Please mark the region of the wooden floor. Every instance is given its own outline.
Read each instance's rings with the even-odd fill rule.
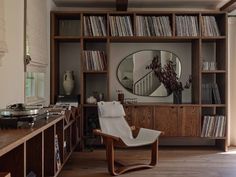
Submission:
[[[159,151],[159,164],[155,168],[151,169],[143,170],[127,173],[120,176],[125,177],[236,177],[236,149],[232,149],[226,153],[220,151],[212,150],[198,150],[194,149],[188,150],[181,149],[177,150],[166,149]],[[96,150],[92,152],[74,152],[71,157],[68,161],[59,175],[59,177],[108,177],[106,161],[105,160],[105,150]],[[129,151],[119,150],[116,154],[116,158],[123,162],[147,162],[150,152],[147,150],[135,150]]]

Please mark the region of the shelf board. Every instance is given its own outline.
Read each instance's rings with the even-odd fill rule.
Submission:
[[[111,42],[163,42],[182,41],[190,41],[198,39],[200,39],[200,37],[189,37],[167,36],[121,36],[113,37],[115,36],[110,36],[109,38]]]
[[[207,139],[226,139],[226,137],[202,137],[200,138]]]
[[[105,41],[109,38],[111,42],[143,42],[147,41],[147,42],[166,41],[189,41],[199,39],[201,38],[204,41],[213,41],[222,39],[226,39],[226,36],[215,36],[211,37],[201,36],[203,37],[197,36],[81,36],[54,36],[55,41],[56,40],[63,41],[80,41],[80,39],[84,39],[86,41],[92,41],[94,42]]]
[[[202,73],[204,74],[208,74],[209,72],[209,74],[220,73],[226,73],[226,70],[208,70],[204,71],[203,69]]]
[[[204,41],[213,41],[217,40],[226,39],[226,36],[203,36],[200,38]]]
[[[83,107],[97,107],[97,104],[83,104]]]
[[[107,71],[83,71],[84,74],[107,74]]]
[[[86,41],[97,42],[101,42],[102,41],[103,42],[107,40],[109,38],[106,36],[83,36],[82,38]]]
[[[80,36],[54,36],[54,40],[60,41],[71,42],[78,42],[76,41],[80,42],[81,38]]]
[[[224,104],[202,104],[201,107],[226,107],[226,105]]]

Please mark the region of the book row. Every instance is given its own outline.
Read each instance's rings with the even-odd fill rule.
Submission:
[[[198,36],[199,34],[198,18],[195,16],[177,16],[176,19],[176,35],[179,36]]]
[[[84,51],[84,65],[87,71],[104,71],[106,68],[107,62],[106,64],[106,59],[105,52],[103,51]]]
[[[101,16],[85,16],[84,19],[84,35],[87,36],[106,36],[107,32],[106,31],[106,22],[105,17]]]
[[[132,24],[131,21],[130,16],[110,16],[109,18],[110,22],[109,25],[110,23],[111,36],[133,36]]]
[[[220,33],[216,20],[214,16],[203,16],[202,19],[202,35],[205,36],[220,36]]]
[[[172,36],[172,22],[169,16],[151,16],[138,15],[136,18],[136,36]],[[178,15],[175,20],[176,36],[198,36],[200,33],[198,16]],[[109,16],[110,36],[134,36],[133,23],[131,16]],[[84,36],[107,36],[107,21],[106,16],[84,16],[83,24],[84,28]],[[221,36],[220,31],[215,16],[201,16],[201,29],[202,36]],[[80,20],[60,20],[60,28],[59,35],[80,35]]]
[[[221,104],[221,99],[219,89],[217,83],[203,83],[202,86],[202,103],[205,104],[210,104],[214,103],[217,104]]]
[[[159,17],[153,16],[137,16],[136,18],[136,22],[137,36],[172,36],[172,34],[171,30],[170,21],[168,16],[157,16]]]
[[[203,125],[201,135],[201,137],[224,137],[225,135],[226,121],[226,117],[222,115],[208,116],[207,114],[205,117],[204,115]]]

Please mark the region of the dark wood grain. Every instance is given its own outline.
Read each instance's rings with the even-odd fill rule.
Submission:
[[[220,8],[221,11],[225,11],[230,12],[234,11],[236,8],[236,0],[231,0],[226,3],[221,7]]]
[[[55,151],[55,135],[56,133],[55,124],[44,131],[44,141],[47,143],[44,143],[44,175],[47,176],[54,176],[56,170],[55,167],[55,155],[54,157]]]
[[[174,106],[155,106],[155,129],[165,132],[163,136],[178,136],[178,107]]]
[[[43,150],[42,135],[42,133],[40,133],[26,142],[26,172],[27,176],[30,172],[34,172],[36,175],[37,176],[41,177],[45,176],[43,174],[43,157],[44,155],[42,154]]]
[[[128,5],[128,0],[116,0],[116,10],[119,11],[127,11]]]
[[[134,107],[132,106],[124,106],[124,109],[126,114],[125,118],[128,123],[130,126],[134,125],[134,124],[133,121],[134,123],[133,117],[134,119],[133,110],[134,112]]]
[[[19,176],[23,177],[25,174],[24,157],[24,144],[21,144],[9,152],[0,157],[0,171],[5,172],[3,171],[10,172],[12,177],[21,177]]]
[[[141,127],[146,128],[153,129],[153,114],[154,116],[153,111],[153,107],[151,106],[140,106],[138,107],[134,106],[133,111],[133,116],[132,120],[133,125],[137,127]]]
[[[191,137],[191,136],[195,137],[199,137],[200,135],[201,126],[200,123],[200,107],[191,106],[185,107],[186,106],[181,106],[179,107],[178,118],[179,118],[178,122],[178,126],[179,132],[178,134],[181,136],[186,136]]]

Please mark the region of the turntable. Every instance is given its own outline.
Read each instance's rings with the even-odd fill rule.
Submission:
[[[0,110],[0,128],[10,128],[29,127],[33,127],[35,122],[38,120],[45,118],[47,118],[47,112],[43,107],[39,105],[35,105],[31,106],[29,105],[25,105],[21,103],[17,103],[19,104],[14,104],[6,107],[6,109],[4,109]]]

